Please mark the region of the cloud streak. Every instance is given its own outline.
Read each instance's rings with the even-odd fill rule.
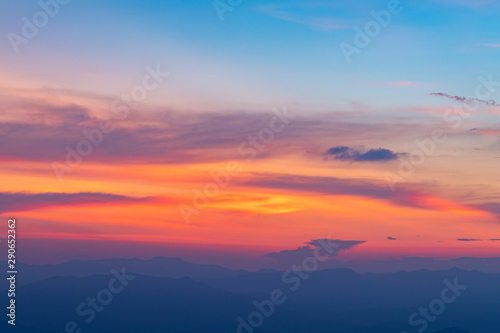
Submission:
[[[45,207],[54,206],[88,205],[90,204],[133,203],[138,203],[150,201],[153,198],[137,198],[119,195],[103,193],[86,192],[74,193],[27,193],[23,192],[19,193],[4,193],[0,193],[0,213],[26,211]]]
[[[414,185],[402,186],[395,192],[388,190],[386,183],[373,180],[359,179],[344,179],[332,177],[308,176],[304,176],[285,174],[269,174],[254,173],[252,179],[242,183],[240,185],[256,187],[280,189],[288,191],[297,191],[328,195],[337,195],[356,196],[369,198],[384,201],[396,206],[443,211],[457,212],[455,211],[484,212],[489,213],[500,219],[500,204],[490,203],[473,205],[461,204],[445,199],[433,194],[426,188]]]

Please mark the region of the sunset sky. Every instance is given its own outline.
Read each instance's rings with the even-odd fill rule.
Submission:
[[[13,47],[11,33],[22,37],[25,16],[30,22],[41,7],[34,1],[9,1],[0,15],[0,29],[5,37],[0,40],[0,170],[0,214],[18,219],[20,261],[42,263],[86,258],[175,256],[194,261],[258,268],[265,253],[297,248],[316,238],[365,241],[338,255],[345,260],[398,258],[407,256],[441,258],[498,256],[500,248],[500,103],[500,40],[498,36],[500,3],[492,0],[400,0],[401,11],[347,62],[340,45],[355,45],[356,27],[362,29],[375,18],[369,12],[387,10],[389,1],[245,1],[220,15],[210,0],[134,1],[73,1],[63,5],[34,36]],[[91,146],[88,156],[73,157]]]

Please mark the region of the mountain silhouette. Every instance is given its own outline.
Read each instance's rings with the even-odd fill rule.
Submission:
[[[428,322],[427,333],[494,333],[499,325],[500,293],[499,274],[454,269],[443,271],[421,271],[378,274],[372,273],[360,274],[348,269],[330,269],[301,274],[268,270],[255,272],[233,271],[217,266],[192,264],[170,258],[156,258],[151,260],[117,259],[89,262],[75,261],[61,265],[47,265],[32,268],[38,275],[30,279],[40,279],[42,275],[65,274],[19,285],[16,300],[18,317],[15,332],[46,332],[59,333],[65,331],[65,326],[72,322],[85,332],[123,332],[128,333],[191,332],[246,333],[261,332],[314,333],[331,332],[348,333],[417,332],[418,326],[410,325],[409,319],[412,314],[440,299],[445,288],[449,288],[445,281],[465,288],[432,322]],[[273,313],[267,316],[257,307],[270,302],[272,292],[281,291],[282,303],[272,305]],[[108,291],[118,285],[115,275],[113,269],[133,277],[119,293],[113,294]],[[113,299],[94,312],[94,318],[87,324],[92,312],[88,300],[99,299],[107,301],[110,294]],[[262,322],[258,327],[248,326],[251,319],[256,311],[261,313]],[[101,270],[106,274],[90,274],[84,269]],[[76,311],[83,303],[85,315]],[[12,331],[12,327],[6,327],[5,333]],[[160,275],[175,275],[178,277],[166,277]],[[447,297],[454,296],[448,290]]]

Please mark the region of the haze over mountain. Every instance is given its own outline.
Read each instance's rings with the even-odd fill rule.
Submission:
[[[454,301],[444,304],[444,310],[438,315],[432,315],[434,321],[425,321],[426,330],[430,333],[493,333],[500,324],[500,317],[494,315],[500,307],[500,274],[455,269],[435,271],[425,270],[384,274],[372,273],[359,274],[349,269],[326,269],[308,272],[264,270],[255,272],[233,271],[216,266],[191,264],[175,258],[157,258],[147,261],[132,259],[118,259],[95,261],[74,261],[61,265],[21,266],[27,276],[19,287],[17,296],[18,326],[16,332],[63,332],[66,324],[73,321],[85,332],[159,333],[164,332],[263,332],[306,332],[323,333],[414,332],[425,324],[420,314],[411,326],[408,319],[422,307],[428,307],[436,300],[446,297]],[[262,305],[263,312],[271,312],[258,327],[249,326],[248,316]],[[122,291],[112,295],[110,303],[102,291],[119,286],[119,275],[128,277]],[[269,308],[270,294],[277,290],[281,291],[280,302]],[[106,304],[97,303],[101,312],[86,304],[89,297],[104,300]],[[62,276],[41,277],[58,273]],[[245,324],[237,320],[243,317]],[[92,318],[89,324],[84,320]],[[449,290],[443,295],[445,287]],[[450,285],[459,287],[454,290]]]

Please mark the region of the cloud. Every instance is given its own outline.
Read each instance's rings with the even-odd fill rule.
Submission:
[[[484,241],[500,241],[500,239],[494,239],[496,238],[492,239],[484,240],[480,239],[466,238],[462,238],[460,239],[456,239],[459,241],[473,242]]]
[[[396,86],[408,86],[417,84],[417,82],[409,81],[372,81],[377,84]]]
[[[386,238],[389,240],[397,240],[397,238],[391,237],[390,236]]]
[[[487,101],[475,98],[455,96],[444,93],[431,93],[428,95],[443,97],[454,100],[458,102],[470,105],[474,105],[473,101],[474,102],[476,102],[490,106],[500,106],[500,104],[497,104],[496,101],[492,100]]]
[[[351,26],[340,20],[323,16],[319,16],[314,14],[304,14],[304,10],[295,11],[295,13],[290,9],[276,5],[262,5],[258,7],[259,11],[269,16],[285,21],[307,26],[314,29],[326,31],[333,30],[350,28]]]
[[[270,106],[266,111],[251,109],[244,111],[198,112],[185,113],[166,107],[131,112],[127,119],[121,120],[109,110],[102,110],[95,104],[109,106],[114,98],[105,96],[87,97],[92,101],[75,105],[81,98],[75,91],[73,102],[64,103],[26,97],[0,95],[0,135],[10,144],[0,145],[0,160],[20,160],[46,163],[44,173],[53,173],[51,162],[66,163],[67,147],[75,149],[78,143],[87,139],[83,131],[95,133],[101,120],[110,120],[115,129],[111,133],[105,134],[101,144],[94,146],[91,154],[85,158],[84,164],[94,163],[119,164],[124,162],[138,164],[165,164],[204,163],[243,158],[238,149],[239,145],[269,126],[275,116]],[[367,111],[335,111],[312,114],[300,113],[286,129],[276,134],[274,140],[256,157],[262,159],[313,150],[316,156],[321,154],[324,146],[323,140],[327,137],[334,142],[341,140],[348,142],[359,139],[359,135],[369,133],[369,139],[373,141],[391,140],[394,136],[401,140],[406,139],[412,130],[424,130],[425,124],[409,124],[396,119],[388,119],[383,122],[374,122]],[[291,105],[292,111],[300,112],[300,106]],[[26,96],[34,94],[27,91]]]
[[[470,131],[475,134],[489,136],[500,135],[500,131],[499,129],[483,128],[472,128]]]
[[[500,203],[492,202],[487,202],[483,203],[474,205],[471,206],[473,207],[480,210],[488,212],[494,215],[498,218],[500,218]]]
[[[481,44],[481,45],[489,47],[500,48],[500,44],[496,43],[498,44],[492,43],[485,43]]]
[[[388,188],[387,183],[383,181],[362,179],[346,179],[331,177],[309,176],[292,175],[288,174],[260,173],[252,173],[251,179],[242,181],[240,185],[247,186],[279,189],[289,191],[299,191],[327,195],[334,195],[357,196],[370,198],[384,201],[397,206],[436,210],[453,212],[460,211],[479,212],[492,212],[488,209],[500,210],[500,204],[483,206],[481,205],[468,205],[457,203],[433,194],[429,191],[428,184],[424,185],[401,184],[397,191],[392,191]]]
[[[304,243],[307,245],[291,250],[285,250],[278,252],[274,252],[266,254],[265,257],[273,259],[275,266],[279,268],[289,269],[294,265],[301,265],[304,259],[315,256],[315,253],[322,257],[327,257],[325,261],[332,259],[337,256],[340,251],[348,250],[365,242],[366,241],[357,241],[349,240],[351,241],[326,239],[317,239]]]
[[[361,150],[355,148],[351,148],[346,146],[337,146],[328,149],[322,154],[326,156],[333,155],[335,160],[340,160],[356,162],[384,162],[394,160],[398,158],[402,154],[395,153],[390,150],[382,148],[375,149],[371,149],[366,152],[362,152]]]
[[[125,203],[138,203],[152,200],[152,198],[139,198],[103,193],[82,192],[78,193],[27,193],[23,192],[19,193],[10,193],[0,192],[0,213],[26,211],[51,206],[81,205],[94,204]]]

